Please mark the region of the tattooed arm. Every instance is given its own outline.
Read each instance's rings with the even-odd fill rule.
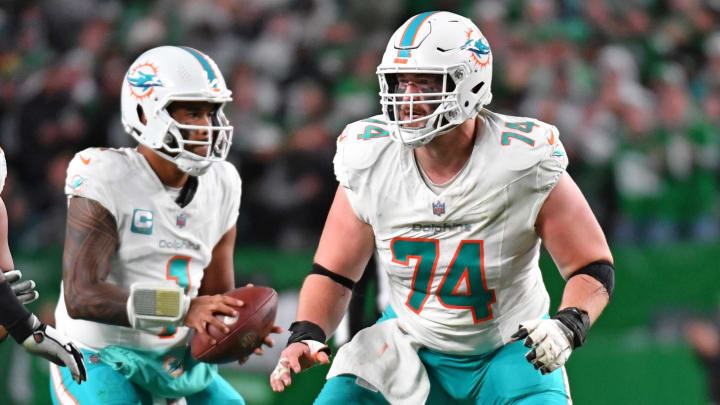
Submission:
[[[106,281],[111,265],[111,259],[118,249],[119,238],[115,219],[108,210],[96,201],[80,197],[72,197],[69,203],[63,261],[63,275],[64,297],[67,310],[70,317],[123,326],[130,326],[126,310],[126,304],[129,292]]]

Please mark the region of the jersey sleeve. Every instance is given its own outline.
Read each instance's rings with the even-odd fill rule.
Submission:
[[[0,193],[3,190],[7,175],[7,165],[4,152],[0,147]]]
[[[106,209],[116,218],[118,219],[117,204],[111,191],[112,185],[112,179],[106,178],[114,172],[111,169],[112,161],[108,155],[98,148],[90,148],[77,153],[71,161],[68,167],[65,188],[65,193],[69,198],[76,197],[81,197],[90,199],[99,203]]]
[[[337,140],[336,152],[333,162],[336,179],[343,188],[357,218],[366,223],[371,223],[371,210],[372,206],[369,202],[373,194],[372,186],[373,166],[391,141],[384,122],[380,121],[378,116],[355,122],[346,126]]]
[[[221,237],[231,228],[236,224],[238,219],[241,201],[242,187],[242,182],[238,172],[235,166],[228,162],[223,163],[226,173],[226,184],[225,197],[227,204],[228,210],[225,216],[225,221]]]
[[[370,223],[367,213],[362,209],[361,198],[361,191],[357,179],[353,172],[352,162],[349,161],[352,145],[348,145],[351,143],[351,138],[348,138],[348,134],[352,131],[353,124],[346,126],[337,140],[337,147],[335,156],[333,160],[334,170],[337,181],[343,188],[353,210],[357,218],[366,223]]]
[[[544,143],[541,158],[536,169],[534,192],[535,198],[531,213],[531,220],[533,225],[539,212],[548,196],[559,180],[562,174],[565,172],[569,162],[568,158],[559,136],[559,132],[555,126],[548,125],[544,138],[540,142]]]
[[[344,157],[346,150],[347,141],[345,142],[347,135],[348,127],[345,127],[336,141],[336,152],[333,159],[334,173],[337,180],[340,185],[347,190],[351,188]]]

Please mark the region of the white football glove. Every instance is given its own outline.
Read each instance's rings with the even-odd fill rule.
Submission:
[[[558,320],[554,319],[541,319],[523,322],[520,326],[519,329],[512,337],[518,340],[525,338],[524,346],[534,348],[527,353],[525,357],[535,368],[540,370],[543,374],[547,374],[564,365],[572,352],[573,348],[571,343],[573,338],[572,332],[562,323]]]
[[[587,311],[574,307],[568,307],[559,311],[550,319],[533,320],[524,322],[520,325],[518,331],[511,336],[515,340],[525,339],[524,343],[525,347],[535,347],[526,354],[525,358],[544,374],[548,374],[565,364],[573,350],[583,345],[590,327],[590,321]]]
[[[12,290],[22,304],[26,305],[36,300],[39,296],[38,292],[34,290],[35,286],[35,282],[32,280],[28,280],[20,281],[22,277],[22,274],[20,270],[12,270],[3,273],[6,280],[10,285]]]
[[[51,326],[41,323],[35,315],[31,315],[29,322],[33,322],[33,333],[23,341],[22,346],[29,352],[40,356],[60,366],[65,366],[69,368],[73,379],[79,384],[83,381],[87,381],[86,369],[84,363],[84,357],[81,351],[62,334]]]

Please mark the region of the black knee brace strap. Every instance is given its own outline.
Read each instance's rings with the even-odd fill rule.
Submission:
[[[610,297],[612,296],[614,288],[614,265],[607,261],[595,261],[575,271],[568,279],[581,274],[589,275],[602,283]]]

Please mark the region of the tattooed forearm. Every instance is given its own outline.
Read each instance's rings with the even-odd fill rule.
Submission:
[[[70,199],[67,221],[66,236],[63,259],[63,280],[65,301],[68,312],[71,317],[124,326],[129,326],[126,310],[127,291],[105,281],[110,270],[112,257],[116,254],[119,240],[115,219],[102,205],[90,199],[74,197]]]

